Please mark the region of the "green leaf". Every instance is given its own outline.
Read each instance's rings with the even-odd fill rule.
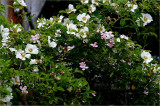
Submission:
[[[113,71],[110,75],[110,77],[112,77],[114,73]]]
[[[61,87],[57,87],[57,90],[62,91],[66,91]]]
[[[64,13],[68,13],[66,11],[62,10],[60,10],[59,13],[63,14]]]
[[[83,74],[84,75],[83,71],[77,69],[73,72]]]
[[[53,100],[49,100],[49,104],[53,104],[54,101]]]
[[[121,19],[120,21],[120,25],[123,26],[125,25],[125,19]]]
[[[76,9],[80,9],[82,6],[83,5],[78,5],[77,4]]]

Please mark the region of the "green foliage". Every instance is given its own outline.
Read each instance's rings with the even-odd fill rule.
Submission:
[[[5,9],[4,5],[0,4],[0,14],[5,13],[7,13],[3,10]]]
[[[143,21],[140,17],[142,17],[141,13],[145,13],[149,12],[156,15],[157,13],[157,2],[150,1],[133,1],[129,3],[137,5],[139,7],[132,12],[130,7],[126,7],[127,3],[127,0],[113,0],[112,3],[108,2],[103,3],[99,2],[94,12],[88,12],[91,1],[86,4],[78,3],[76,7],[76,12],[69,13],[68,10],[61,10],[60,13],[65,15],[71,22],[65,23],[64,20],[67,19],[60,15],[51,17],[50,19],[43,18],[38,20],[36,29],[24,32],[20,25],[14,28],[14,24],[8,25],[13,29],[9,31],[9,38],[5,38],[3,32],[0,33],[2,36],[0,40],[5,39],[9,42],[2,42],[0,44],[0,87],[2,90],[0,97],[0,101],[7,95],[12,95],[12,93],[7,90],[7,87],[12,87],[13,97],[10,101],[15,105],[88,105],[92,104],[109,105],[115,104],[132,105],[140,104],[145,105],[158,104],[159,88],[159,81],[158,76],[160,67],[156,60],[150,55],[150,51],[142,50],[143,47],[132,40],[141,36],[145,39],[149,36],[153,36],[157,37],[156,31],[153,27],[151,22],[146,24],[148,26],[145,26]],[[81,17],[84,13],[90,17],[90,18]],[[28,44],[35,47],[28,49]],[[136,21],[140,18],[140,26]],[[9,46],[4,46],[4,43],[5,43]],[[22,87],[26,87],[28,88],[20,88]],[[127,36],[122,34],[127,34]]]
[[[94,92],[90,90],[88,84],[88,82],[83,78],[75,78],[73,73],[71,72],[74,71],[74,70],[67,68],[62,64],[57,63],[59,64],[51,64],[53,68],[49,69],[51,70],[42,71],[38,74],[28,70],[21,70],[18,74],[20,75],[18,76],[23,76],[23,84],[31,88],[28,88],[30,93],[27,95],[26,102],[28,104],[42,104],[47,105],[52,104],[56,105],[57,104],[89,104],[90,102],[89,98],[91,98],[91,93]],[[21,104],[23,100],[23,94],[20,98]],[[16,104],[17,102],[16,98],[15,101],[13,98],[13,104]],[[63,72],[65,74],[60,74]],[[45,68],[45,67],[46,66],[42,67]]]

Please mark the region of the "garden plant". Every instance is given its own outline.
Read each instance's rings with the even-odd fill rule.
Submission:
[[[130,1],[126,0],[80,0],[78,3],[70,4],[66,10],[61,10],[57,16],[54,16],[49,19],[41,18],[37,20],[37,28],[28,31],[24,31],[23,27],[19,24],[8,23],[4,16],[0,14],[0,94],[0,104],[5,105],[84,105],[135,105],[139,104],[144,105],[158,105],[160,100],[159,99],[159,76],[160,66],[158,63],[157,58],[153,58],[150,50],[145,50],[143,46],[147,44],[147,37],[151,36],[157,39],[157,27],[156,27],[158,19],[154,18],[158,15],[159,9],[158,2],[154,0],[141,0],[143,1],[134,0]],[[22,9],[28,7],[23,0],[15,0],[13,8],[18,8]],[[0,12],[5,13],[3,5],[0,5]],[[141,40],[142,46],[137,44]],[[25,12],[22,16],[26,15]]]

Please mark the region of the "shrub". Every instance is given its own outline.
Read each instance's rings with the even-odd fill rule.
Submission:
[[[1,53],[0,51],[1,59],[1,88],[4,89],[1,93],[1,98],[7,97],[5,95],[11,96],[7,103],[11,100],[13,104],[72,104],[80,104],[158,104],[159,88],[159,81],[158,76],[159,70],[159,66],[156,61],[147,50],[143,50],[141,46],[137,44],[129,37],[118,31],[112,30],[105,21],[105,14],[101,14],[108,8],[111,9],[112,7],[116,8],[116,4],[111,4],[107,1],[104,3],[100,1],[99,2],[93,1],[88,3],[88,0],[82,1],[78,4],[75,9],[73,5],[70,5],[68,9],[59,12],[65,14],[65,18],[63,15],[54,16],[49,19],[42,18],[37,21],[37,27],[36,29],[24,32],[22,26],[11,24],[5,27],[1,24]],[[139,28],[134,19],[126,18],[133,21],[135,29]],[[122,8],[118,10],[120,11],[130,12],[130,8],[125,9]],[[140,25],[151,23],[143,21],[143,19],[139,18],[142,22]],[[124,23],[124,18],[120,22],[122,28]],[[142,16],[140,14],[134,17],[140,17]],[[12,95],[11,90],[6,89],[13,88]],[[0,99],[3,103],[7,101]],[[104,9],[100,9],[101,6],[105,8]],[[119,0],[117,3],[121,3]],[[127,4],[127,1],[123,2]],[[109,12],[112,14],[113,11]]]

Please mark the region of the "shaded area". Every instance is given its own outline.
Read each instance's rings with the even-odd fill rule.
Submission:
[[[73,5],[77,2],[79,1],[74,0],[76,1],[71,0],[67,0],[57,1],[53,0],[55,1],[49,0],[47,0],[45,3],[45,4],[41,12],[39,17],[44,17],[48,19],[53,16],[57,16],[57,14],[58,14],[60,10],[64,10],[67,9],[69,4],[73,4]]]

